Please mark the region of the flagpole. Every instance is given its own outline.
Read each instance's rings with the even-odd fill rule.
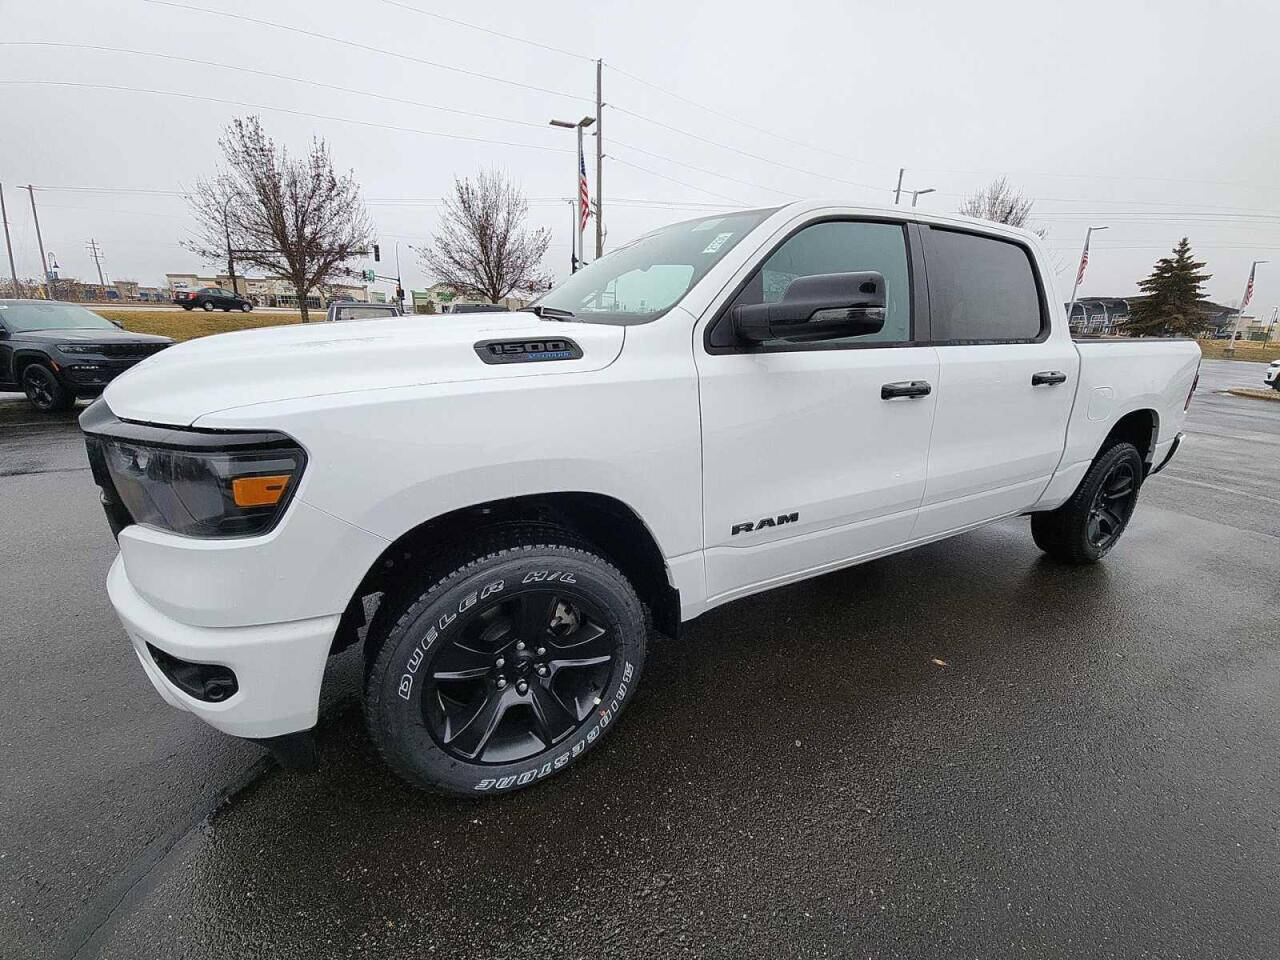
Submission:
[[[1091,235],[1094,231],[1109,229],[1107,226],[1092,226],[1087,229],[1085,240],[1082,248],[1081,263],[1078,267],[1077,273],[1067,313],[1068,329],[1069,329],[1076,301],[1078,288],[1082,280],[1090,241]]]
[[[1240,307],[1237,312],[1236,319],[1229,334],[1228,343],[1224,350],[1226,354],[1234,355],[1235,349],[1235,340],[1244,311],[1252,297],[1252,290],[1255,277],[1256,266],[1270,261],[1254,260],[1251,266]]]

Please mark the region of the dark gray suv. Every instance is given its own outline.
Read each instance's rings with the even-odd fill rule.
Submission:
[[[111,380],[146,357],[171,345],[171,338],[124,331],[107,319],[81,306],[55,301],[0,299],[0,390],[23,390],[31,404],[44,413],[69,409],[78,397],[97,397]]]

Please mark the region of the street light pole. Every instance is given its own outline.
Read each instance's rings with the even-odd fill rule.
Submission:
[[[917,200],[920,195],[936,192],[936,188],[926,188],[919,190],[914,190],[910,191],[912,196],[911,206],[914,208],[917,204]]]
[[[905,172],[905,168],[900,168],[894,199],[894,204],[897,205],[900,203],[900,198],[901,194],[903,177]]]
[[[1090,226],[1087,231],[1082,251],[1081,262],[1078,268],[1067,313],[1068,328],[1070,325],[1076,301],[1077,292],[1084,274],[1084,270],[1087,265],[1087,258],[1091,234],[1096,231],[1108,229],[1108,226]]]
[[[238,296],[237,280],[234,267],[234,258],[229,231],[228,206],[232,198],[228,196],[224,201],[222,210],[229,276],[232,292]]]
[[[575,222],[572,236],[576,236],[576,246],[578,255],[575,259],[575,273],[577,267],[582,265],[584,250],[582,197],[583,191],[581,181],[585,176],[585,163],[583,151],[583,130],[594,123],[596,118],[592,117],[584,117],[578,123],[555,119],[549,121],[552,126],[569,129],[577,129],[577,153],[574,166],[574,188]]]

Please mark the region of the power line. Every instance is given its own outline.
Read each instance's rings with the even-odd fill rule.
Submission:
[[[510,34],[464,21],[393,0],[379,0],[384,4],[418,14],[509,40],[588,62],[594,64],[596,58],[591,57],[545,43],[516,35]]]
[[[839,159],[868,166],[883,166],[843,154],[812,144],[786,137],[774,131],[751,123],[666,89],[609,63],[605,63],[607,67],[614,72],[635,82],[651,88],[667,96],[754,131],[807,150],[824,153]]]
[[[615,111],[701,142],[762,162],[785,169],[811,176],[862,188],[879,191],[887,189],[874,185],[850,180],[802,168],[750,152],[649,117],[616,105],[611,105]]]
[[[0,83],[8,85],[20,84],[96,89],[124,92],[150,94],[282,113],[316,119],[353,124],[361,126],[456,140],[526,148],[559,153],[569,153],[573,151],[545,145],[510,141],[425,130],[378,122],[338,116],[321,114],[288,108],[223,98],[218,98],[172,91],[118,85],[59,81],[22,79],[3,79]],[[160,0],[146,0],[146,2],[160,2]]]
[[[286,31],[371,52],[381,56],[387,56],[436,68],[455,72],[481,79],[570,99],[593,102],[593,99],[536,85],[482,73],[465,68],[380,48],[347,38],[342,38],[291,25],[168,0],[143,0],[147,3],[216,16]]]
[[[351,88],[320,81],[261,70],[254,68],[191,57],[93,44],[47,41],[0,41],[0,46],[35,46],[90,50],[161,59],[229,70],[314,87],[320,87],[340,92],[396,103],[471,117],[515,124],[541,130],[545,128],[545,124],[514,118],[481,113],[384,94]]]
[[[733,198],[684,181],[679,180],[651,170],[639,165],[612,155],[611,159],[615,162],[661,179],[727,200],[741,207],[747,205],[742,202]]]
[[[613,144],[643,155],[668,162],[697,172],[727,180],[746,186],[778,193],[793,199],[802,199],[799,195],[773,187],[741,179],[671,158],[648,150],[624,143],[615,139]],[[611,154],[611,158],[618,159]]]

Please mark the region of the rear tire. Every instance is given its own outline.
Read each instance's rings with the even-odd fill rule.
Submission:
[[[1143,461],[1135,446],[1127,442],[1118,442],[1100,452],[1070,499],[1056,510],[1032,514],[1031,525],[1033,539],[1038,547],[1056,560],[1076,565],[1096,563],[1111,550],[1125,530],[1134,510],[1143,476]]]
[[[460,796],[488,797],[526,787],[570,766],[605,737],[632,696],[644,662],[648,631],[645,611],[631,584],[613,565],[570,533],[547,527],[500,530],[486,543],[458,550],[440,566],[451,571],[439,581],[430,573],[382,601],[393,605],[388,616],[380,609],[368,639],[372,653],[364,694],[366,721],[372,740],[391,769],[412,786]]]

